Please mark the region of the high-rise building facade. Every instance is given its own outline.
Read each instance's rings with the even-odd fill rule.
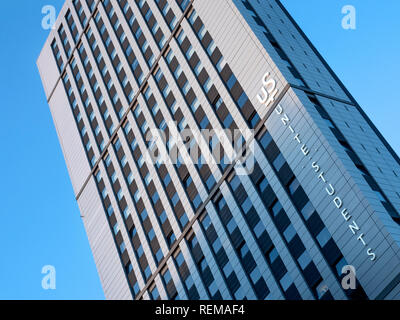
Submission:
[[[400,299],[400,160],[278,0],[67,0],[37,62],[45,90],[104,291],[109,299]],[[346,288],[355,272],[356,288]]]

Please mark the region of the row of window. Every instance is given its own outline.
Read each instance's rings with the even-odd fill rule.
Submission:
[[[119,101],[116,92],[109,75],[103,59],[92,34],[91,28],[87,32],[87,36],[94,55],[104,78],[104,82],[107,83],[107,87],[110,95],[110,91],[114,93],[112,100],[116,105]],[[67,76],[65,78],[66,90],[69,94],[71,104],[76,112],[76,117],[79,124],[79,128],[87,150],[89,154],[93,152],[90,145],[86,128],[83,125],[83,121],[80,113]],[[104,100],[99,90],[99,85],[95,78],[83,45],[81,45],[80,54],[85,56],[80,58],[84,61],[84,67],[89,69],[85,71],[89,76],[89,81],[100,106],[104,106]],[[76,68],[76,62],[72,62],[72,67],[76,82],[81,95],[83,99],[86,108],[91,108],[85,88],[79,72]],[[110,43],[110,38],[98,14],[95,19],[107,48]],[[124,199],[121,193],[121,189],[115,187],[119,183],[115,176],[115,172],[111,172],[111,180],[113,181],[114,191],[119,201],[123,203]],[[65,45],[69,44],[67,43],[65,32],[62,27],[60,32]],[[110,118],[107,108],[104,108],[104,117],[105,123]],[[93,110],[89,110],[89,119],[93,122],[97,122],[93,114]],[[111,228],[117,235],[120,227],[116,224],[112,224]],[[125,249],[125,245],[123,242],[119,245],[120,253],[124,255]],[[147,279],[150,275],[150,269],[146,266],[143,271]],[[56,58],[60,55],[56,44],[54,43],[53,48]],[[107,206],[107,212],[111,218],[114,211],[111,206]],[[126,264],[127,273],[129,274],[132,270],[132,265],[130,262]],[[155,232],[151,230],[147,232],[151,241]],[[160,249],[156,252],[157,261],[161,260]],[[135,290],[136,295],[138,291],[137,283],[135,281],[132,285]],[[104,188],[100,193],[102,194],[104,199],[108,196]],[[94,131],[96,134],[100,133],[97,125],[95,125]],[[104,144],[100,141],[100,148],[102,152],[104,148]],[[140,247],[134,249],[136,249],[141,259]],[[128,218],[126,207],[123,211]],[[115,59],[112,50],[110,56]],[[131,228],[131,234],[134,234],[134,228]],[[115,67],[119,72],[119,64]],[[103,4],[107,7],[108,1]],[[71,19],[70,12],[67,18]],[[114,16],[109,13],[110,19]],[[113,134],[112,128],[109,133]],[[142,211],[142,218],[145,219]],[[76,30],[73,26],[71,30]],[[90,163],[94,164],[95,160]],[[80,9],[79,15],[82,11]],[[125,161],[121,159],[122,163]]]
[[[250,128],[255,128],[260,121],[258,114],[235,76],[226,62],[222,54],[209,33],[205,28],[204,24],[194,9],[189,14],[188,20],[201,45],[209,57],[211,62],[214,66],[219,74],[241,113],[247,122]],[[192,58],[186,55],[189,63],[193,69],[196,75],[199,79],[204,81],[203,87],[211,105],[215,109],[216,113],[224,127],[228,128],[235,125],[231,116],[220,96],[213,85],[207,73],[203,68],[200,59],[197,57]],[[189,45],[189,53],[192,46],[182,30],[178,37],[178,41],[183,49]],[[186,40],[189,44],[184,44]]]
[[[257,140],[264,152],[266,158],[275,172],[283,187],[287,193],[298,213],[300,218],[304,223],[309,232],[317,244],[328,265],[331,267],[332,271],[340,284],[341,278],[341,271],[340,267],[346,264],[343,256],[320,217],[318,213],[313,206],[307,195],[280,151],[268,131],[264,129],[258,136]],[[350,297],[356,297],[366,299],[366,296],[361,286],[358,286],[356,290],[344,291]],[[267,184],[263,179],[257,182],[258,189],[270,194]]]
[[[304,80],[296,68],[272,34],[269,29],[256,11],[253,7],[248,0],[242,0],[242,2],[246,8],[251,14],[252,17],[258,26],[263,29],[264,34],[267,39],[276,51],[280,57],[287,65],[288,70],[290,71],[298,85],[308,88],[308,87]]]
[[[115,190],[117,195],[119,195],[116,197],[120,200],[124,199],[123,198],[123,197],[120,193],[121,188],[120,190]],[[141,126],[142,130],[142,134],[145,134],[146,132],[147,126],[148,125],[144,124]],[[138,108],[137,106],[135,114],[136,118],[139,118],[141,113],[137,110],[140,110],[139,106]],[[147,265],[145,271],[145,278],[147,279],[149,275],[149,271],[146,272],[146,270],[149,270]],[[143,251],[139,245],[139,248],[134,248],[138,250],[141,252]],[[117,143],[116,145],[118,148],[117,153],[119,150],[119,144]],[[150,99],[150,95],[146,94],[147,98]],[[112,182],[116,183],[119,181],[114,181]],[[142,214],[144,210],[145,211],[144,209],[142,212]],[[141,257],[140,255],[139,260]],[[267,290],[263,291],[266,292]],[[174,198],[175,197],[171,198],[174,199]],[[169,60],[171,59],[166,59]],[[150,233],[151,235],[151,230]],[[140,215],[142,215],[141,213]],[[143,129],[144,128],[146,129]],[[125,213],[125,210],[124,211]]]
[[[107,174],[112,183],[112,188],[125,222],[143,278],[146,282],[152,277],[148,261],[142,245],[143,239],[139,239],[132,217],[133,212],[140,218],[141,228],[147,236],[147,240],[156,264],[160,264],[164,257],[140,194],[120,141],[116,139],[112,144],[129,187],[130,195],[123,194],[121,185],[109,156],[105,158]],[[177,239],[173,232],[146,164],[138,147],[129,122],[125,122],[124,130],[141,178],[170,249]],[[241,108],[249,102],[236,78],[224,63],[222,55],[217,59],[218,50],[194,10],[190,15],[189,20],[204,47],[233,97],[237,96],[238,107]],[[318,298],[325,298],[330,295],[318,289],[323,287],[322,279],[308,279],[305,270],[313,265],[305,251],[297,250],[302,244],[293,228],[278,201],[268,206],[271,216],[279,221],[282,234],[290,251],[292,246],[298,248],[292,254],[296,259],[308,284],[312,287]],[[209,120],[199,104],[177,60],[171,49],[166,51],[165,58],[185,98],[192,96],[187,102],[194,114],[200,128],[210,128]],[[244,298],[243,291],[231,266],[226,261],[221,244],[213,232],[210,224],[206,221],[202,226],[214,254],[223,273],[232,296],[238,299]],[[131,285],[136,297],[140,290],[119,229],[107,190],[101,187],[101,178],[98,178],[99,192],[102,196],[112,229]],[[263,299],[268,295],[269,291],[242,236],[240,241],[234,246],[258,298]],[[288,274],[274,247],[270,247],[264,252],[268,265],[286,297],[293,299],[299,298],[299,294]],[[206,71],[199,60],[194,64],[196,54],[182,29],[176,36],[179,45],[207,95],[215,89]],[[156,171],[166,190],[171,205],[182,230],[186,227],[189,221],[178,194],[171,182],[171,178],[164,164],[157,162]],[[122,120],[123,108],[90,28],[87,32],[87,37],[110,97],[116,112]],[[187,123],[181,112],[161,70],[156,68],[154,77],[167,105],[176,119],[180,130],[186,129]],[[259,217],[252,206],[248,197],[240,205],[244,217],[256,236],[260,249],[265,246],[268,235]],[[103,119],[107,126],[111,119],[84,48],[82,44],[79,52],[93,92],[103,113]],[[70,83],[66,75],[64,81],[83,141],[92,164],[96,162],[89,138]],[[93,130],[97,137],[101,134],[81,76],[73,59],[71,66],[75,81]],[[195,211],[201,206],[201,200],[190,175],[178,162],[175,167]],[[173,256],[184,284],[188,297],[192,299],[200,298],[192,277],[186,270],[187,266],[181,252]],[[155,122],[160,128],[168,130],[158,105],[150,88],[144,85],[144,95],[146,105],[152,112]],[[96,18],[96,23],[112,59],[118,75],[122,77],[124,71],[107,34],[99,14]],[[128,46],[121,26],[115,18],[115,14],[109,4],[105,3],[106,10],[123,47],[127,48],[126,55],[129,59],[132,53]],[[136,105],[134,115],[136,126],[140,129],[143,141],[149,131],[149,126],[139,105]],[[215,186],[216,182],[208,166],[199,166],[199,172],[209,191]],[[330,236],[325,227],[314,235],[322,249],[330,242]],[[230,127],[233,121],[218,114],[223,102],[216,91],[217,100],[214,107],[224,127]],[[219,298],[220,293],[214,280],[207,280],[208,285],[203,279],[210,297]],[[278,173],[287,164],[280,153],[271,163]],[[226,224],[230,236],[239,229],[232,218]],[[289,193],[294,195],[299,188],[296,178],[288,184]],[[154,299],[159,298],[159,289],[153,283],[148,290]],[[145,8],[145,1],[136,1],[150,22],[152,15]],[[253,183],[260,186],[260,194],[268,188],[268,183],[265,179]],[[207,266],[205,262],[199,261],[199,272],[202,278]],[[133,198],[135,208],[129,208],[126,197]],[[218,206],[223,212],[228,211],[221,198]],[[171,285],[169,298],[179,298]],[[176,146],[175,141],[168,141],[167,146],[170,150]],[[300,209],[312,216],[312,206],[308,205],[308,209]],[[104,139],[100,138],[99,149],[104,151]],[[114,134],[112,120],[109,129],[109,135]],[[253,127],[259,123],[259,119],[248,123]],[[129,10],[126,3],[123,7],[126,14]],[[168,279],[168,270],[161,274]],[[266,135],[262,140],[266,143],[269,139]],[[58,48],[55,44],[54,49],[56,57]],[[201,222],[210,218],[204,215]],[[271,197],[272,192],[267,192],[266,196]],[[170,282],[164,279],[167,288]],[[142,35],[139,31],[138,43]],[[148,49],[145,45],[144,56]],[[267,144],[266,148],[274,149]]]
[[[393,220],[398,224],[400,224],[400,214],[396,210],[387,197],[383,192],[381,188],[362,162],[339,129],[334,123],[332,119],[329,115],[326,110],[318,100],[315,95],[309,93],[308,96],[309,99],[313,104],[320,115],[325,121],[328,127],[338,141],[361,174],[371,188],[375,193],[385,209]]]

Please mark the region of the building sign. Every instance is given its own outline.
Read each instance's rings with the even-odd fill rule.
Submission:
[[[298,145],[298,150],[303,156],[309,160],[309,167],[312,171],[315,177],[316,182],[321,186],[321,192],[325,194],[335,208],[338,216],[348,228],[349,232],[351,232],[354,240],[358,242],[364,249],[370,261],[375,261],[377,257],[374,249],[369,246],[364,233],[361,227],[346,206],[343,200],[343,196],[340,194],[340,190],[327,179],[328,168],[324,168],[318,161],[314,161],[312,151],[307,145],[307,142],[303,140],[299,132],[295,128],[288,115],[280,104],[278,104],[273,112],[279,117],[280,122],[292,133],[292,142],[296,142]],[[263,88],[261,93],[258,97],[259,101],[267,106],[268,99],[269,100],[273,101],[273,91],[271,91],[272,85],[276,81],[269,79],[269,72],[263,77]],[[268,105],[269,106],[271,102]]]
[[[262,80],[262,83],[261,94],[258,94],[257,97],[258,101],[262,104],[267,108],[275,101],[275,98],[278,92],[276,80],[270,77],[270,73],[268,71],[264,76]]]

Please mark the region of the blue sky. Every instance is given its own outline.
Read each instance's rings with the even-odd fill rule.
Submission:
[[[399,36],[400,32],[400,21],[397,16],[400,11],[400,1],[396,0],[377,1],[373,0],[301,0],[282,0],[282,2],[334,71],[339,77],[364,110],[398,154],[400,154],[400,143],[398,127],[398,120],[400,116],[400,62],[399,58],[400,46]],[[344,5],[352,5],[356,8],[357,26],[356,30],[344,30],[341,25],[342,15],[341,10]]]
[[[0,192],[1,196],[0,269],[0,299],[100,299],[104,298],[88,242],[74,197],[67,170],[45,98],[35,63],[48,32],[41,27],[43,5],[53,4],[59,10],[64,0],[23,0],[19,1],[4,1],[0,15],[0,71],[0,92],[2,113],[0,131],[0,138],[3,144],[0,160],[1,174]],[[283,0],[284,4],[377,126],[396,151],[400,153],[400,141],[397,129],[397,122],[400,117],[399,105],[400,97],[399,83],[400,65],[399,61],[400,43],[398,39],[400,24],[398,17],[400,2],[396,0],[386,0],[384,5],[375,0],[322,1],[318,0]],[[353,4],[357,10],[357,30],[348,32],[341,27],[341,8],[347,4]],[[41,270],[44,265],[53,265],[56,269],[56,290],[43,290],[41,286],[42,275]]]
[[[0,69],[1,117],[0,136],[3,146],[0,159],[1,173],[0,192],[1,196],[0,269],[0,299],[103,299],[104,297],[88,242],[76,203],[66,167],[36,66],[36,60],[48,34],[41,26],[42,15],[41,8],[49,3],[55,6],[58,12],[63,0],[23,0],[21,1],[4,1],[0,16]],[[56,269],[56,290],[43,290],[41,285],[42,277],[41,270],[44,265],[53,265]]]

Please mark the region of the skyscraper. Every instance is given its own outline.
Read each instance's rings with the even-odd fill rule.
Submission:
[[[278,0],[67,0],[37,62],[49,104],[105,294],[107,299],[400,299],[400,159],[392,149]]]

